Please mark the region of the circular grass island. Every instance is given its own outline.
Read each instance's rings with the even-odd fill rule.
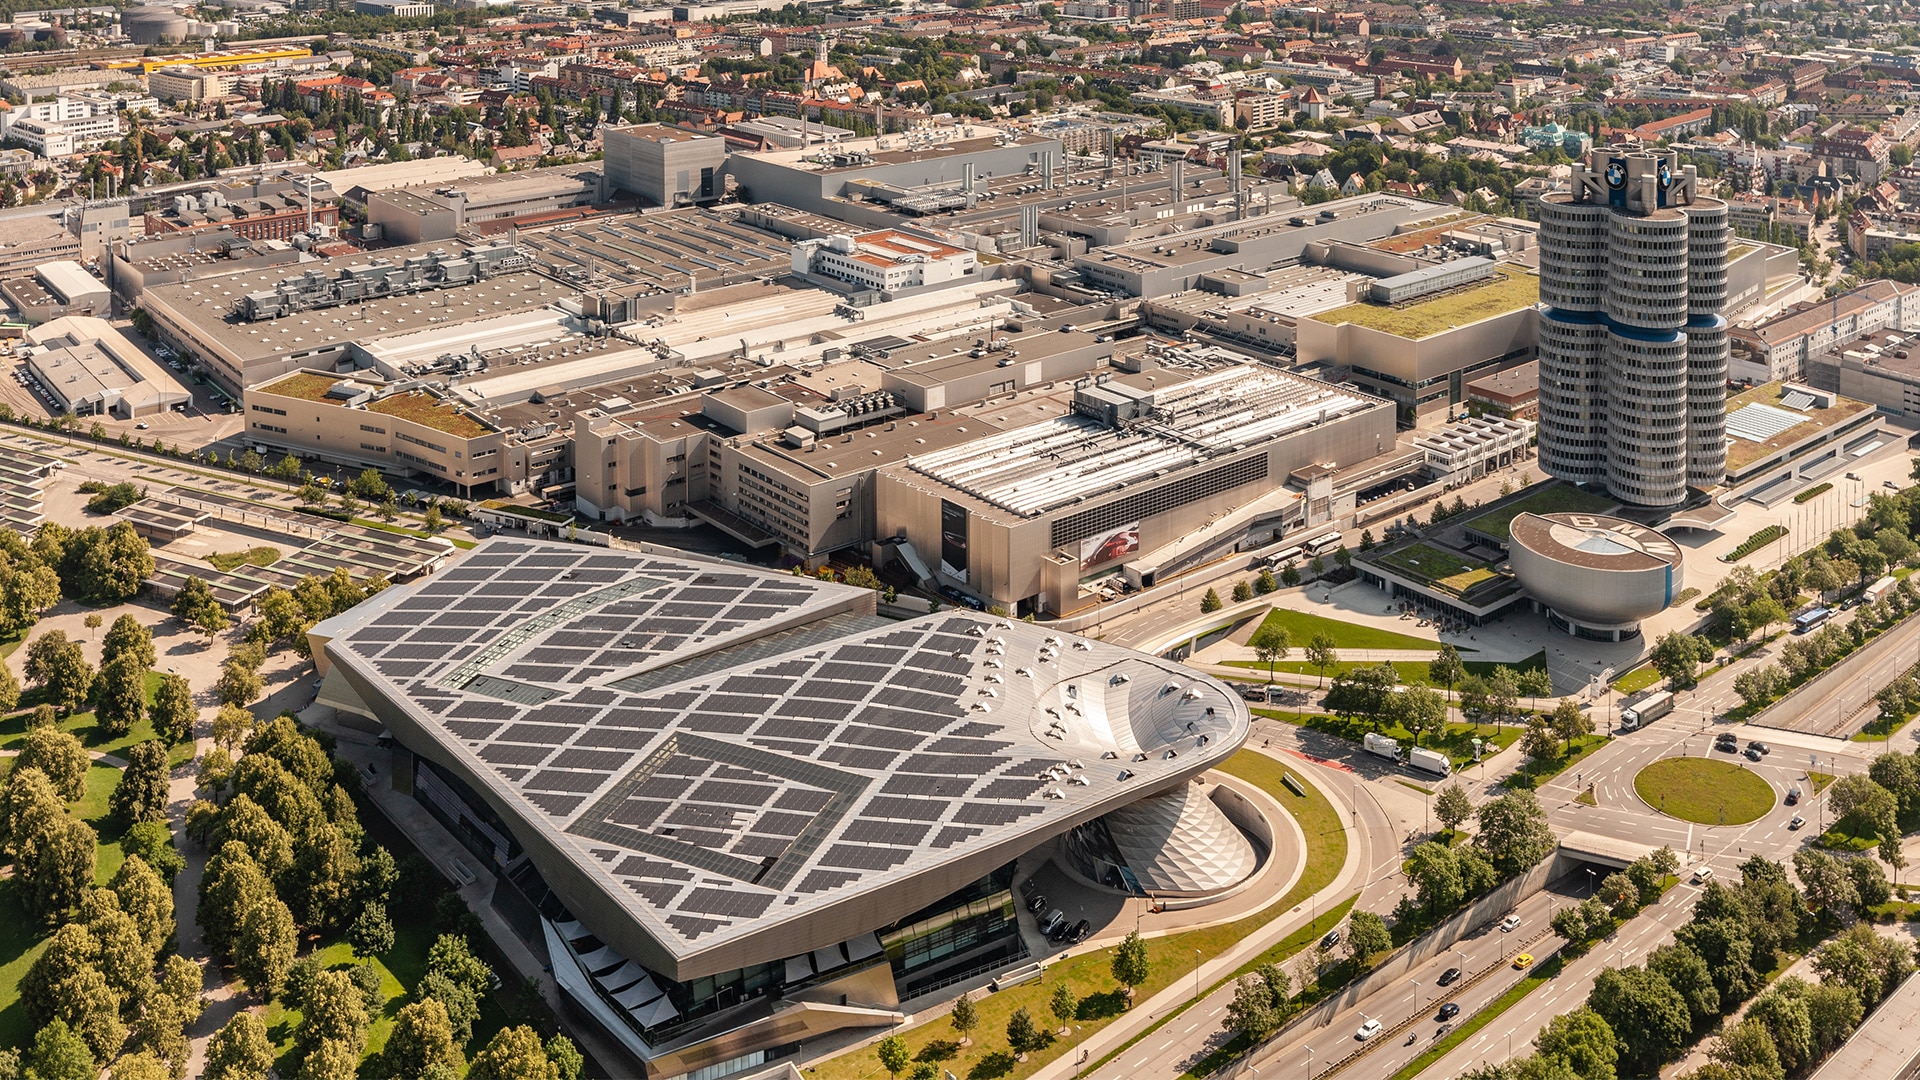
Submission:
[[[1634,778],[1635,793],[1651,807],[1675,818],[1709,826],[1746,824],[1761,817],[1775,805],[1775,792],[1769,783],[1754,773],[1736,764],[1707,758],[1674,757],[1659,760],[1643,768]]]

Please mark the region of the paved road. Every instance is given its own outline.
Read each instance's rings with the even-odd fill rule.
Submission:
[[[1874,647],[1853,653],[1794,696],[1795,700],[1779,703],[1757,719],[1760,724],[1840,737],[1853,735],[1878,716],[1875,693],[1920,661],[1920,619],[1909,618],[1875,640]],[[1864,608],[1855,608],[1848,616],[1859,617]]]
[[[1259,1073],[1286,1076],[1319,1076],[1356,1052],[1364,1055],[1346,1069],[1353,1075],[1391,1075],[1429,1048],[1440,1026],[1436,1011],[1449,1000],[1460,1005],[1462,1013],[1449,1021],[1456,1026],[1516,984],[1526,973],[1512,965],[1513,958],[1525,952],[1544,964],[1562,944],[1547,928],[1555,911],[1577,902],[1576,898],[1542,891],[1523,901],[1515,910],[1522,923],[1510,933],[1491,927],[1461,941],[1453,950],[1433,958],[1392,988],[1334,1014],[1324,1025],[1283,1036],[1254,1055],[1251,1064]],[[1363,1042],[1357,1032],[1366,1020],[1379,1020],[1382,1032]],[[1448,987],[1438,986],[1443,973],[1458,969],[1463,977]]]
[[[1357,829],[1348,829],[1349,842],[1358,844],[1363,875],[1355,910],[1391,911],[1401,893],[1399,867],[1405,855],[1394,824],[1371,790],[1372,785],[1343,765],[1336,763],[1317,769],[1313,777],[1352,824],[1357,807]],[[1219,1043],[1227,1006],[1233,996],[1230,982],[1181,1015],[1176,1020],[1093,1075],[1108,1077],[1141,1077],[1178,1076]],[[1280,746],[1265,748],[1250,740],[1249,746],[1301,768],[1302,758]]]

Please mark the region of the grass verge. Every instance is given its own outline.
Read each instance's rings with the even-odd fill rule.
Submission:
[[[1513,987],[1462,1023],[1446,1036],[1393,1075],[1389,1080],[1411,1080],[1514,1006],[1560,971],[1562,964],[1561,957],[1557,954],[1524,977]]]
[[[1613,689],[1623,694],[1632,694],[1656,685],[1664,677],[1650,665],[1642,665],[1624,674],[1613,682]]]
[[[1483,755],[1490,755],[1511,745],[1520,738],[1522,730],[1515,726],[1491,727],[1453,721],[1440,732],[1424,736],[1419,745],[1446,753],[1458,769],[1472,762],[1473,753],[1472,738],[1479,737],[1483,743]],[[1326,714],[1295,714],[1267,708],[1252,708],[1255,714],[1330,734],[1358,744],[1363,743],[1366,733],[1377,732],[1396,739],[1409,746],[1413,744],[1413,735],[1398,724],[1382,725]]]
[[[1505,781],[1509,788],[1537,789],[1579,762],[1607,743],[1606,735],[1590,734],[1573,739],[1571,751],[1564,749],[1554,758],[1530,760]]]

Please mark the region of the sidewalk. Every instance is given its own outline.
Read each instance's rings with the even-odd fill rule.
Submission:
[[[1181,978],[1148,1000],[1136,1002],[1126,1014],[1084,1041],[1082,1046],[1087,1063],[1095,1062],[1148,1029],[1155,1021],[1194,1001],[1192,984]],[[1228,950],[1199,966],[1199,980],[1203,986],[1216,982],[1311,921],[1314,904],[1302,903]],[[1345,863],[1333,881],[1316,896],[1330,907],[1355,889],[1356,880],[1362,876],[1363,845],[1349,840]],[[1056,1080],[1081,1073],[1069,1052],[1033,1073],[1033,1080]],[[1338,786],[1322,773],[1311,780],[1336,807],[1343,804]],[[1282,759],[1303,772],[1313,773],[1317,767],[1290,755]],[[1215,992],[1231,995],[1233,987],[1229,983]]]

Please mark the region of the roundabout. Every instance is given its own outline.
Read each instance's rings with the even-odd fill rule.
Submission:
[[[1669,816],[1707,826],[1746,824],[1761,817],[1775,805],[1775,794],[1769,782],[1737,764],[1705,758],[1676,757],[1660,759],[1643,768],[1634,778],[1635,792],[1648,806]]]

